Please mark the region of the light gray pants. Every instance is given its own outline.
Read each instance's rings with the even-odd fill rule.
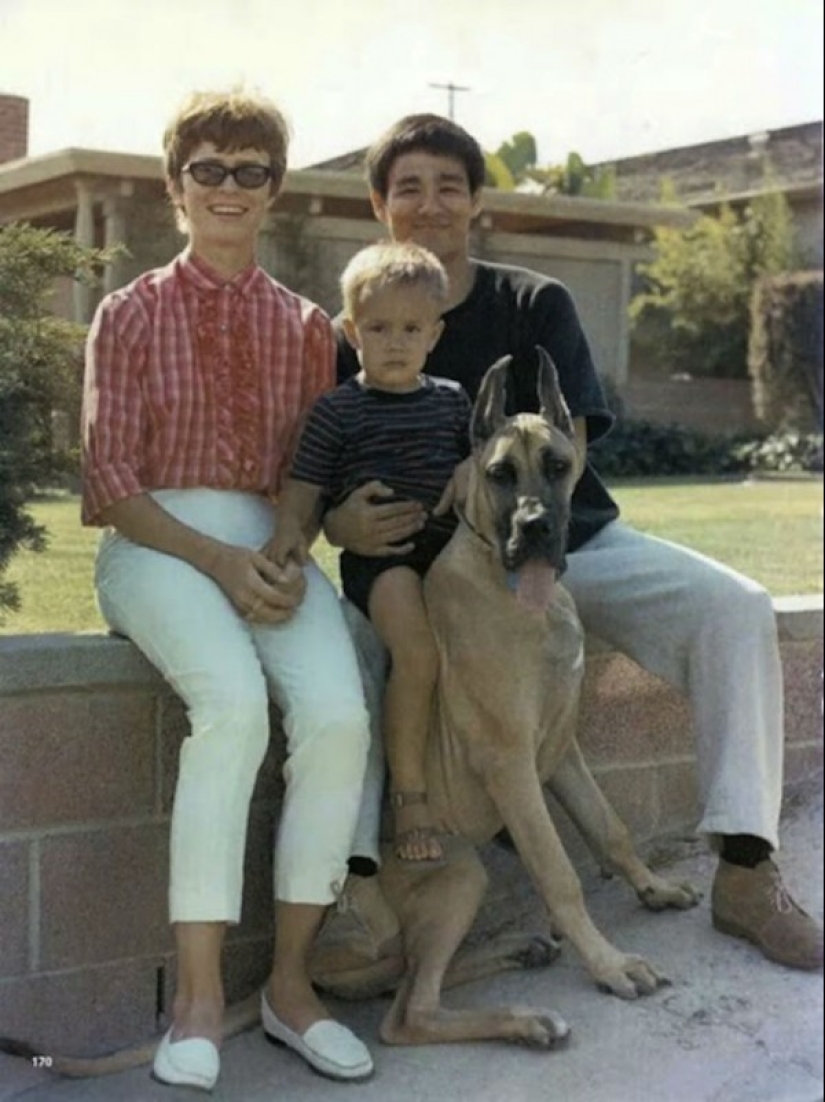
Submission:
[[[568,558],[563,582],[573,597],[586,631],[604,640],[686,695],[691,705],[696,745],[701,820],[698,829],[710,835],[747,833],[761,838],[777,849],[783,766],[783,698],[781,669],[774,611],[770,595],[757,583],[701,554],[613,522]],[[369,622],[353,608],[344,610],[356,641],[372,719],[373,737],[354,852],[376,858],[383,771],[377,723],[386,658]]]
[[[284,771],[286,790],[275,850],[275,897],[285,902],[332,903],[344,881],[357,816],[369,739],[368,720],[355,655],[333,586],[313,563],[307,567],[307,593],[292,619],[278,626],[246,623],[216,583],[186,562],[141,546],[111,531],[102,538],[95,570],[101,613],[113,629],[131,638],[186,703],[192,734],[183,741],[171,826],[170,921],[239,921],[246,833],[252,789],[269,741],[268,695],[271,691],[281,708],[288,749]],[[259,495],[203,489],[157,491],[153,495],[168,512],[198,530],[238,546],[260,548],[273,533],[274,508]]]

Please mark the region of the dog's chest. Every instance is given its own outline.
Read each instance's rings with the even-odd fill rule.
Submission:
[[[576,703],[584,668],[584,633],[570,597],[560,586],[550,611],[538,614],[524,609],[504,582],[478,572],[441,570],[437,586],[428,589],[428,606],[440,656],[440,671],[448,702],[472,702],[481,712],[505,712],[511,715],[520,714],[526,726],[542,725],[548,720],[548,711],[567,710],[570,702]]]

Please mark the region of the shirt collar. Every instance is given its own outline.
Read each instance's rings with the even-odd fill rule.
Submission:
[[[229,286],[236,294],[245,295],[249,293],[261,272],[259,265],[254,261],[231,278],[227,279],[216,271],[202,258],[192,253],[191,248],[186,248],[175,261],[179,274],[200,292],[210,293]]]

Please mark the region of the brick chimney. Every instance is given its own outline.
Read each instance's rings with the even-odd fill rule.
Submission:
[[[6,162],[26,157],[28,150],[28,127],[29,101],[23,97],[0,93],[0,163]]]

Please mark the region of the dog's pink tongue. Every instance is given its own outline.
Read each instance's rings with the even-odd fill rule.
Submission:
[[[527,562],[517,573],[516,595],[518,602],[533,612],[542,613],[548,608],[552,600],[556,579],[556,571],[544,561],[536,560]]]

